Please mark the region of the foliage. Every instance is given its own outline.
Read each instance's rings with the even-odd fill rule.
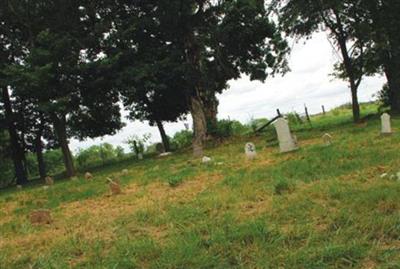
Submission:
[[[170,187],[176,187],[180,185],[183,181],[183,178],[179,176],[172,176],[168,179],[168,183]]]
[[[288,121],[290,125],[299,125],[303,123],[303,121],[300,116],[295,110],[294,112],[288,113],[284,115],[285,117]]]
[[[151,136],[151,134],[144,134],[142,137],[135,135],[130,136],[125,142],[129,146],[131,150],[135,155],[142,154],[145,152],[147,142],[150,140]]]
[[[189,147],[191,145],[193,137],[193,132],[189,130],[183,130],[174,134],[174,135],[171,140],[171,143],[175,149],[181,149]]]
[[[124,158],[124,153],[123,148],[119,147],[115,147],[108,143],[102,143],[104,144],[96,145],[92,146],[86,149],[80,149],[76,155],[75,158],[79,167],[83,168],[100,164],[104,164],[103,165],[112,160],[116,160]]]
[[[384,84],[381,90],[378,92],[377,96],[378,100],[380,103],[380,107],[381,109],[389,107],[391,105],[390,98],[390,89],[388,85],[389,84]]]

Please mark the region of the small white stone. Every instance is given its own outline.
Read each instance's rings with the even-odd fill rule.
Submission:
[[[122,172],[123,175],[128,175],[129,171],[128,169],[123,169]]]
[[[391,118],[389,114],[385,113],[381,115],[381,133],[384,134],[390,134],[392,133],[391,124]]]
[[[256,149],[255,145],[252,143],[246,143],[245,148],[245,154],[247,159],[250,160],[254,160],[256,157],[257,156]]]
[[[212,159],[210,157],[204,156],[202,159],[202,163],[210,163]]]
[[[163,157],[168,156],[173,154],[170,152],[165,152],[158,155],[161,157]]]
[[[47,185],[42,187],[44,188],[42,189],[46,190],[49,189],[49,186]]]
[[[385,173],[381,175],[380,178],[385,178],[389,175],[386,173]]]

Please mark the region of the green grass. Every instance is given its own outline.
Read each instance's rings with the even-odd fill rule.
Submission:
[[[262,136],[233,138],[205,151],[213,160],[213,164],[203,165],[200,160],[192,160],[189,151],[162,158],[153,158],[138,162],[128,161],[94,170],[94,181],[88,182],[81,176],[75,181],[61,180],[47,190],[37,185],[18,190],[12,189],[0,191],[0,268],[319,268],[400,268],[400,181],[379,176],[384,173],[394,174],[400,171],[400,118],[393,119],[393,127],[397,132],[391,136],[380,136],[380,117],[370,117],[365,124],[353,125],[349,110],[339,110],[312,117],[312,126],[302,125],[292,127],[300,140],[300,151],[280,155],[272,130],[268,130]],[[47,208],[51,210],[54,223],[44,226],[31,226],[27,217],[31,211],[39,208]],[[115,197],[110,195],[106,181],[107,177],[120,178],[124,194]],[[255,161],[245,161],[243,147],[249,140],[256,144],[258,157]],[[332,146],[324,147],[321,137],[327,131],[334,137]],[[362,110],[368,115],[377,108],[369,105]],[[121,171],[129,168],[129,174],[124,176]]]

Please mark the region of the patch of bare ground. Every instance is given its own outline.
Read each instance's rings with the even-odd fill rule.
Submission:
[[[56,210],[53,223],[42,227],[34,232],[27,235],[15,235],[2,242],[1,248],[8,248],[28,250],[34,253],[39,253],[47,251],[55,244],[72,236],[79,235],[79,239],[90,241],[95,238],[100,238],[105,241],[112,241],[117,239],[115,231],[112,224],[117,219],[125,215],[134,213],[144,208],[148,208],[154,206],[159,206],[163,207],[172,203],[178,203],[188,201],[194,199],[196,195],[206,190],[223,178],[218,174],[203,174],[184,182],[179,186],[175,188],[171,188],[166,184],[158,182],[143,186],[132,184],[123,188],[123,194],[116,196],[107,195],[82,201],[77,201],[65,204]],[[147,234],[158,241],[166,236],[168,227],[157,227],[147,226],[145,227],[138,227],[138,232]],[[144,189],[145,195],[140,196],[136,195],[137,192]]]

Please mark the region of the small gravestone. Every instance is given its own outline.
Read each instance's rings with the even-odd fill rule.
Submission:
[[[36,224],[41,225],[46,224],[50,224],[52,221],[51,217],[50,212],[49,210],[45,210],[41,209],[43,210],[38,210],[31,212],[29,217],[31,224]]]
[[[123,169],[122,171],[122,175],[125,176],[129,174],[129,170],[127,169]]]
[[[246,143],[245,148],[245,154],[247,159],[249,160],[253,160],[255,159],[257,155],[256,152],[256,148],[254,144],[252,143]]]
[[[389,114],[385,113],[381,116],[381,122],[382,126],[381,130],[381,134],[385,135],[390,134],[392,134],[391,123],[391,118]]]
[[[280,150],[281,153],[284,153],[294,151],[298,149],[297,142],[297,138],[291,134],[289,126],[287,121],[283,118],[279,118],[274,125],[276,130],[279,142]]]
[[[45,176],[45,184],[48,186],[50,186],[54,184],[54,181],[52,177],[51,176],[47,176],[46,178]]]
[[[93,179],[93,175],[91,173],[87,172],[86,172],[84,177],[85,177],[86,180],[91,181]]]
[[[121,184],[117,181],[115,181],[110,178],[107,178],[107,179],[109,182],[109,187],[112,194],[113,195],[117,195],[122,193],[120,185]]]
[[[202,158],[202,163],[206,164],[211,162],[213,160],[209,157],[205,156]]]
[[[143,160],[143,154],[142,153],[138,153],[138,158],[139,160]]]
[[[329,146],[332,145],[332,139],[333,139],[331,135],[327,133],[325,133],[322,138],[323,140],[323,142],[325,146]]]
[[[16,185],[17,189],[22,190],[22,185]]]

